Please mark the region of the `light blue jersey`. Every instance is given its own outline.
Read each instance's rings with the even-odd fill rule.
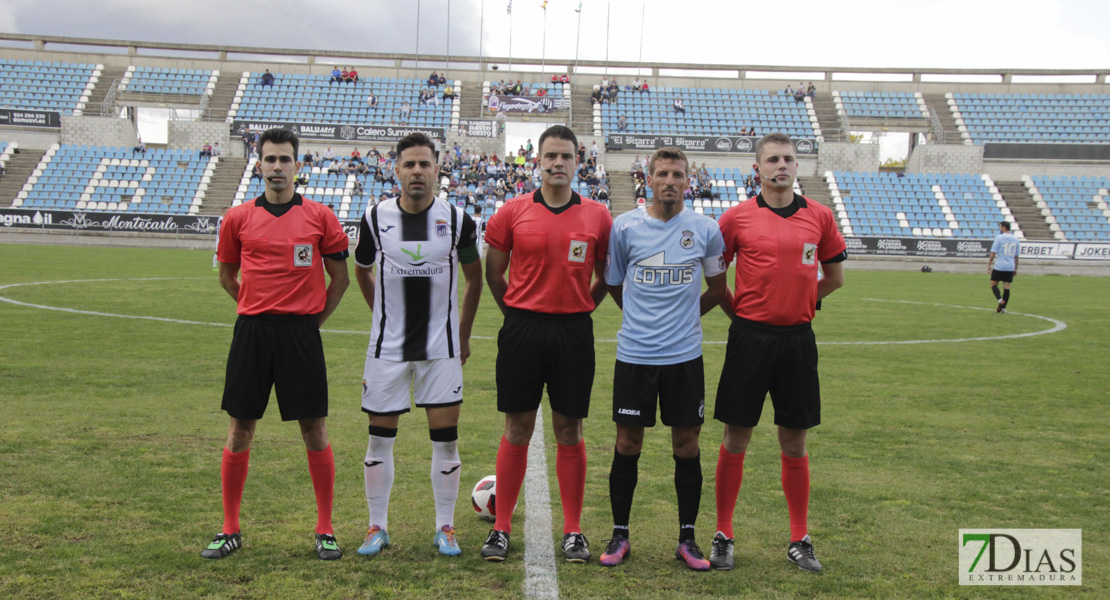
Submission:
[[[1016,271],[1016,263],[1015,258],[1020,254],[1020,242],[1017,237],[1010,233],[1002,233],[996,237],[991,247],[990,252],[996,255],[993,269],[1000,271]]]
[[[726,268],[723,257],[724,243],[718,224],[712,219],[686,208],[666,222],[649,216],[646,208],[639,208],[616,217],[610,235],[605,279],[608,285],[623,285],[623,311],[622,326],[618,333],[617,359],[625,363],[655,365],[679,364],[700,357],[702,337],[699,300],[702,288],[702,274],[711,277],[724,272]]]

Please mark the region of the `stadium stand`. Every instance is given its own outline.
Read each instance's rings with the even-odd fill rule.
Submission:
[[[1052,94],[986,94],[950,93],[945,95],[965,143],[980,145],[989,142],[1098,144],[1110,142],[1110,95]]]
[[[274,86],[262,86],[258,84],[261,76],[260,72],[244,72],[228,117],[229,122],[234,119],[332,123],[403,123],[412,126],[447,127],[452,125],[452,106],[459,100],[442,99],[443,85],[436,89],[436,101],[423,105],[418,102],[419,93],[428,87],[427,82],[413,78],[363,77],[358,84],[331,83],[330,76],[275,73]],[[400,117],[398,111],[406,101],[412,108],[411,116]],[[371,91],[377,98],[377,108],[370,108],[366,100]],[[456,95],[463,95],[461,82],[456,81],[454,86]]]
[[[642,134],[736,135],[741,129],[754,127],[759,136],[774,131],[782,131],[793,137],[812,138],[816,136],[816,116],[809,98],[803,103],[783,94],[766,90],[671,87],[658,87],[647,93],[621,92],[618,103],[599,105],[602,130],[606,133],[617,133],[617,120],[622,113],[628,118],[627,133]],[[684,114],[677,113],[672,107],[675,97],[681,97],[686,108]]]
[[[864,236],[991,238],[997,233],[997,223],[1003,219],[1011,222],[1016,236],[1024,237],[989,175],[947,174],[906,174],[829,171],[825,174],[843,233]]]
[[[1106,199],[1110,192],[1110,177],[1062,176],[1024,176],[1023,182],[1033,195],[1034,200],[1057,239],[1065,241],[1104,241],[1110,238],[1110,209]]]
[[[63,115],[80,115],[101,73],[102,65],[2,59],[0,63],[0,106],[12,108],[45,111],[56,111]]]
[[[869,92],[833,91],[832,96],[838,112],[846,114],[848,118],[869,119],[929,119],[929,113],[923,97],[921,93],[906,92]]]
[[[120,92],[143,94],[202,95],[214,90],[220,71],[209,70],[147,67],[130,65],[120,83]]]
[[[201,159],[194,150],[149,150],[143,155],[137,155],[127,148],[56,144],[49,149],[12,204],[15,208],[118,211],[175,214],[199,214],[218,157]]]

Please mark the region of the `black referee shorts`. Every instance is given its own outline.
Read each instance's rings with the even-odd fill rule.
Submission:
[[[282,421],[326,417],[328,413],[328,393],[325,361],[317,315],[240,315],[236,322],[227,365],[222,407],[231,417],[244,420],[262,419],[269,400],[271,388],[275,388]]]
[[[791,429],[807,429],[820,424],[820,391],[818,373],[818,354],[814,335],[810,324],[780,327],[737,318],[730,326],[725,358],[716,398],[714,418],[727,424],[742,427],[753,427],[758,424],[766,396],[770,393],[775,413],[774,424]]]
[[[545,383],[552,409],[568,418],[587,418],[595,368],[594,341],[592,319],[588,313],[562,315],[546,314],[507,308],[503,325],[498,335],[498,353],[496,363],[497,400],[498,410],[505,413],[522,413],[537,410],[541,402]]]

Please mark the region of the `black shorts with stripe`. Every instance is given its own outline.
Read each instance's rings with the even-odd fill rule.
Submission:
[[[991,281],[1012,283],[1014,275],[1014,271],[1001,271],[996,269],[992,269],[990,279]]]
[[[552,410],[570,418],[587,418],[595,368],[594,340],[592,319],[589,313],[549,314],[506,308],[504,322],[498,336],[498,353],[496,361],[497,403],[499,412],[522,413],[538,409],[546,386]]]
[[[807,429],[820,424],[820,390],[818,374],[818,354],[814,335],[810,324],[787,326],[774,326],[737,318],[730,326],[725,358],[715,403],[714,418],[727,424],[742,427],[753,427],[758,424],[766,397],[770,393],[775,413],[774,421],[776,425],[794,429]]]
[[[222,407],[231,417],[244,420],[258,420],[265,414],[272,387],[276,392],[282,421],[326,417],[328,413],[328,393],[326,368],[317,315],[264,315],[240,315],[236,322],[227,364]]]
[[[704,376],[703,357],[699,357],[681,363],[665,365],[649,365],[626,363],[618,359],[615,363],[613,389],[613,421],[619,424],[652,428],[656,422],[656,406],[658,401],[660,420],[667,426],[695,426],[703,424],[705,407]]]

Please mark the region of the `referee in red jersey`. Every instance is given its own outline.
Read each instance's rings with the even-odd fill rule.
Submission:
[[[725,359],[716,397],[715,418],[725,424],[716,473],[717,533],[713,541],[710,564],[717,569],[733,568],[733,515],[741,483],[744,456],[769,391],[772,400],[781,451],[781,477],[789,513],[791,539],[787,557],[801,569],[816,572],[823,568],[815,556],[807,528],[810,481],[806,439],[807,430],[821,423],[816,341],[810,325],[818,301],[843,285],[843,261],[847,258],[845,241],[838,231],[831,209],[793,192],[798,166],[794,144],[786,134],[774,133],[763,137],[756,145],[756,170],[762,180],[762,193],[726,211],[719,220],[725,244],[725,261],[736,262],[735,295],[728,289],[720,305],[731,319]],[[817,276],[820,266],[825,277]]]
[[[324,354],[319,329],[336,308],[350,282],[347,269],[348,239],[332,210],[295,193],[294,180],[300,168],[297,136],[283,128],[264,131],[259,142],[265,193],[230,210],[224,218],[218,248],[220,284],[238,304],[238,315],[228,359],[222,407],[231,417],[221,468],[224,521],[222,530],[202,552],[203,558],[220,559],[241,547],[239,510],[248,468],[249,453],[257,421],[264,415],[272,386],[275,390],[282,421],[298,420],[305,445],[318,511],[315,540],[316,553],[321,560],[334,560],[343,556],[334,538],[331,520],[335,467],[325,422],[329,404]],[[331,281],[325,287],[325,269]]]
[[[586,473],[586,455],[581,421],[587,416],[595,367],[593,329],[590,314],[607,294],[603,273],[612,218],[606,206],[581,196],[570,188],[577,165],[577,138],[569,128],[559,125],[548,128],[539,139],[538,161],[543,175],[540,189],[508,201],[491,217],[486,232],[486,279],[495,300],[505,316],[499,335],[496,373],[498,410],[505,413],[505,427],[496,458],[496,521],[480,553],[488,561],[504,561],[508,549],[512,518],[527,467],[527,454],[545,384],[552,409],[552,425],[557,443],[556,467],[564,518],[563,549],[568,561],[582,563],[589,559],[588,543],[580,528]]]

